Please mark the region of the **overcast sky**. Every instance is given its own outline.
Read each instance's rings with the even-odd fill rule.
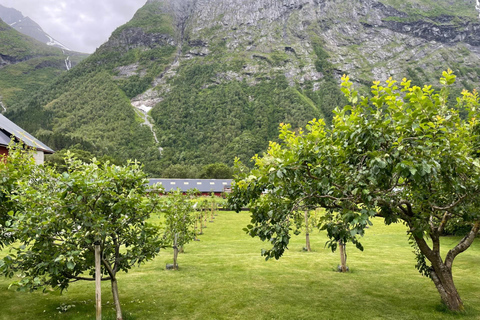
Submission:
[[[91,53],[108,39],[111,34],[115,29],[131,19],[136,11],[145,4],[147,0],[0,0],[0,4],[21,11],[23,15],[29,17],[40,25],[45,32],[72,50],[82,52]]]

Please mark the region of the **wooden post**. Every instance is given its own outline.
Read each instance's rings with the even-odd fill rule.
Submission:
[[[209,208],[205,207],[204,214],[204,228],[207,228],[208,212],[208,209]]]
[[[101,306],[102,308],[101,301],[101,275],[102,277],[101,270],[101,247],[99,242],[95,242],[95,284],[96,290],[95,288],[96,304],[96,320],[101,320]]]
[[[306,248],[307,252],[311,252],[310,242],[309,235],[308,217],[308,210],[305,210],[305,220],[306,238]]]
[[[345,245],[344,245],[342,240],[340,240],[338,244],[339,244],[339,248],[341,260],[341,272],[347,272],[346,260],[345,251]]]
[[[214,200],[212,199],[211,209],[211,213],[210,222],[215,222],[213,221],[214,217]]]

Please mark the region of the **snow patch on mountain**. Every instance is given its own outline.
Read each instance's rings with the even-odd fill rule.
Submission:
[[[73,51],[56,40],[52,38],[52,37],[45,33],[45,34],[49,39],[49,40],[46,44],[50,46],[53,46],[58,47],[64,50],[71,51]]]

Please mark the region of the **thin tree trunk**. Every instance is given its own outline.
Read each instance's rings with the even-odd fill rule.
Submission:
[[[341,272],[347,272],[346,260],[345,249],[345,245],[344,245],[342,240],[341,239],[338,243],[339,247],[341,262]]]
[[[95,284],[96,290],[95,288],[96,306],[96,320],[101,320],[102,316],[101,315],[101,307],[102,309],[101,300],[101,276],[102,278],[101,269],[101,248],[100,244],[95,243]]]
[[[308,210],[305,210],[305,220],[306,238],[306,248],[307,252],[311,252],[310,242],[309,235],[308,217]]]
[[[211,221],[209,222],[213,222],[214,216],[214,202],[212,199],[211,212]]]
[[[197,236],[198,230],[198,221],[196,220],[199,220],[195,217],[194,233],[194,241],[197,241],[198,240]]]
[[[117,282],[116,278],[112,278],[111,283],[113,298],[115,306],[116,312],[116,320],[123,320],[122,314],[119,297],[118,293],[118,289]]]
[[[177,238],[177,234],[175,234],[174,242],[174,246],[173,247],[174,251],[173,268],[175,270],[177,270],[177,259],[178,255]]]

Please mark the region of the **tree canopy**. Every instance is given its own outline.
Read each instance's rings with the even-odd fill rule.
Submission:
[[[148,223],[151,212],[157,208],[160,202],[159,192],[150,192],[145,174],[138,163],[129,163],[125,166],[118,166],[107,163],[101,164],[95,160],[90,163],[84,163],[71,157],[66,160],[67,170],[60,174],[47,166],[36,167],[29,176],[16,182],[16,188],[8,197],[13,201],[22,204],[20,213],[12,216],[8,230],[20,244],[11,247],[11,252],[0,263],[0,271],[11,277],[18,273],[23,276],[16,283],[20,289],[31,290],[47,286],[64,290],[72,282],[80,280],[95,281],[94,246],[100,245],[103,280],[110,280],[118,319],[122,318],[117,286],[117,271],[126,272],[134,266],[149,260],[156,256],[161,246],[160,232],[158,227]],[[16,160],[9,158],[7,162]]]
[[[480,163],[478,158],[479,98],[477,92],[463,91],[455,109],[448,107],[448,86],[454,83],[456,77],[448,70],[440,80],[443,89],[436,91],[430,86],[416,87],[404,78],[399,85],[392,79],[387,80],[385,86],[376,81],[371,88],[371,97],[360,96],[347,76],[342,77],[342,90],[348,100],[348,105],[335,111],[331,128],[326,127],[323,120],[312,120],[304,130],[292,131],[288,123],[280,126],[280,143],[271,142],[267,153],[263,157],[256,156],[254,170],[241,172],[233,185],[230,203],[237,210],[244,206],[250,206],[253,221],[246,229],[249,234],[271,242],[272,248],[261,251],[268,258],[279,258],[287,249],[295,216],[301,214],[300,209],[321,207],[327,209],[323,224],[333,244],[340,240],[351,240],[361,249],[359,238],[375,216],[383,217],[386,224],[402,222],[408,226],[410,239],[417,251],[417,267],[421,273],[432,279],[444,303],[451,310],[463,310],[463,304],[453,283],[452,266],[454,258],[471,245],[480,228],[479,196],[480,188]],[[460,241],[442,258],[439,239],[443,229],[458,216],[472,225]],[[468,116],[461,119],[459,110]]]

